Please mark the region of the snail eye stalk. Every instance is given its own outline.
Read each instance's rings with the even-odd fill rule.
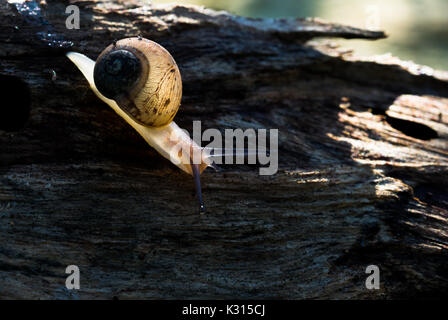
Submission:
[[[192,171],[195,185],[196,195],[197,198],[199,203],[199,210],[200,214],[204,214],[206,209],[202,198],[202,191],[200,179],[200,174],[199,165],[197,164],[191,164],[192,168]]]

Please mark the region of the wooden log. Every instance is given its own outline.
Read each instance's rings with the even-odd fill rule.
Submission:
[[[373,40],[383,38],[385,33],[362,30],[311,19],[250,19],[193,6],[146,5],[137,1],[76,1],[81,17],[79,30],[66,28],[65,1],[20,2],[0,1],[0,81],[3,101],[0,110],[0,298],[63,299],[107,299],[240,298],[249,299],[284,298],[378,299],[439,297],[448,291],[448,196],[448,98],[448,74],[389,56],[361,58],[329,42],[313,41],[317,37],[363,38]],[[191,132],[193,119],[202,121],[202,129],[265,128],[279,130],[279,170],[274,176],[260,176],[257,165],[223,165],[218,173],[208,168],[202,175],[208,214],[197,214],[192,179],[147,146],[137,133],[94,95],[80,72],[63,54],[68,50],[82,52],[93,59],[115,39],[138,35],[157,41],[169,50],[181,69],[184,88],[182,105],[175,122]],[[81,289],[66,290],[66,266],[77,265],[81,273]],[[380,268],[380,290],[366,290],[366,267],[373,264]]]

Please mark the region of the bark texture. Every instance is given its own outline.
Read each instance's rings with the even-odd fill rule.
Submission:
[[[316,37],[381,39],[385,34],[308,19],[249,19],[197,7],[145,5],[137,1],[76,1],[81,13],[81,29],[66,30],[66,1],[11,3],[0,0],[0,81],[3,92],[0,119],[0,298],[64,299],[89,298],[111,299],[234,298],[258,299],[343,298],[379,299],[439,297],[448,293],[448,174],[448,74],[388,56],[362,59],[326,41],[314,41]],[[64,55],[66,49],[83,53],[94,59],[114,39],[140,35],[166,47],[177,61],[183,77],[184,93],[181,108],[174,121],[191,132],[193,120],[202,120],[202,128],[279,128],[279,172],[273,176],[258,176],[258,166],[224,165],[218,173],[208,168],[202,175],[208,214],[198,215],[192,179],[148,147],[138,134],[90,91],[84,77]],[[65,288],[65,267],[74,264],[81,270],[81,290],[70,291]],[[365,289],[366,266],[376,264],[381,270],[381,289],[372,291]]]

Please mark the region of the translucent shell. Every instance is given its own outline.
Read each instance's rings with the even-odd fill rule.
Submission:
[[[96,62],[94,72],[94,80],[99,92],[106,97],[115,101],[124,112],[141,125],[149,127],[159,127],[168,125],[174,118],[180,106],[182,94],[182,80],[177,64],[169,52],[159,44],[147,39],[135,37],[120,40],[109,46],[101,53]]]

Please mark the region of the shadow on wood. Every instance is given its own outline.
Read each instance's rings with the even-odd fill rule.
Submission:
[[[329,43],[310,41],[315,37],[334,37],[380,39],[384,34],[307,19],[275,20],[249,19],[197,7],[142,5],[136,1],[116,2],[80,1],[81,30],[65,30],[65,2],[51,1],[40,10],[48,26],[19,13],[16,5],[6,4],[0,10],[2,33],[0,37],[0,76],[26,83],[31,92],[31,109],[25,126],[18,131],[0,130],[0,241],[0,298],[149,298],[290,298],[355,298],[368,299],[441,297],[448,289],[447,242],[448,85],[446,73],[387,56],[363,59]],[[112,40],[140,34],[161,44],[170,51],[180,67],[184,85],[183,101],[175,122],[191,132],[193,120],[202,120],[202,130],[209,128],[279,128],[279,172],[273,176],[259,176],[257,166],[222,166],[222,171],[206,170],[203,175],[204,195],[209,211],[204,217],[197,214],[192,179],[149,148],[139,136],[90,91],[84,78],[63,55],[68,49],[96,57]],[[81,270],[81,289],[73,293],[65,288],[65,266],[76,264]],[[373,263],[381,269],[381,289],[372,291],[365,289],[366,267]],[[17,107],[10,90],[1,95],[11,98],[1,109]],[[42,32],[51,27],[52,39],[42,39]]]

